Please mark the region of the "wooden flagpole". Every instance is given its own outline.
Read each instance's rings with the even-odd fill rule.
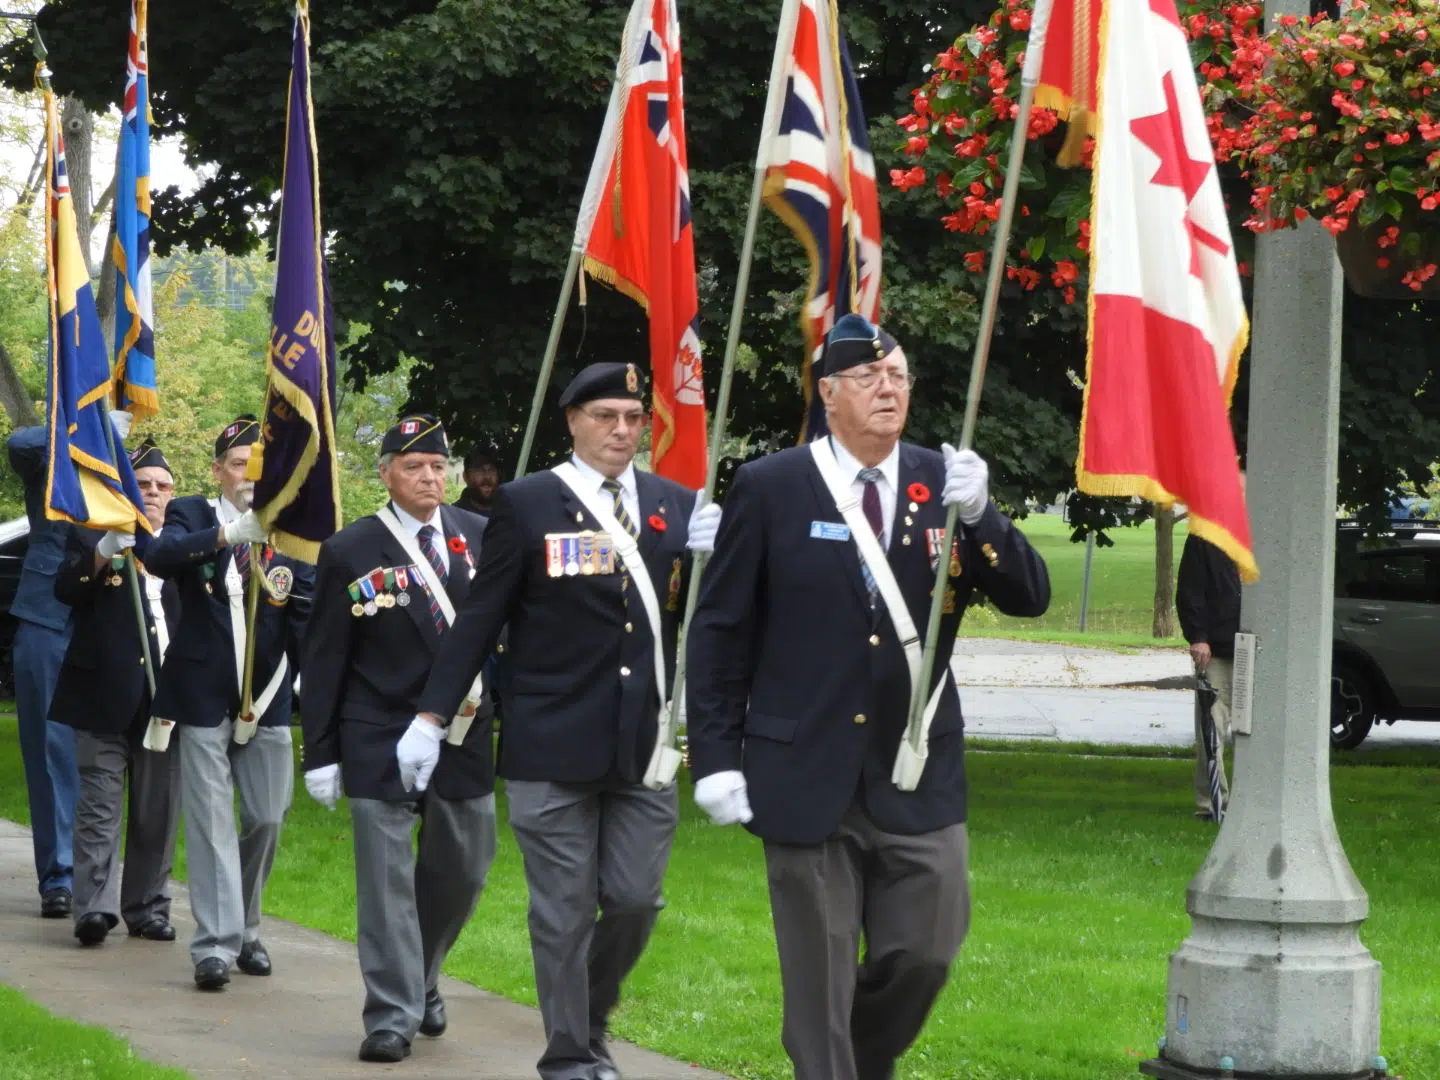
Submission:
[[[1053,0],[1036,0],[1022,74],[1022,89],[1010,148],[999,219],[996,227],[974,356],[959,447],[961,451],[972,447],[977,417],[995,323],[1027,139],[1028,126],[1041,71],[1041,66]],[[912,708],[901,753],[923,763],[928,735],[923,719],[937,655],[944,592],[948,584],[949,554],[954,544],[959,508],[952,504],[948,509],[944,536],[937,561],[935,584],[924,638],[925,644],[919,690],[912,697]],[[914,773],[914,781],[918,784],[919,772]]]

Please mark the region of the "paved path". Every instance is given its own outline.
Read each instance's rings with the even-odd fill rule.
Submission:
[[[194,990],[185,942],[193,931],[184,886],[174,885],[177,943],[155,944],[114,934],[98,949],[81,949],[74,940],[70,921],[39,919],[29,830],[0,820],[0,982],[14,986],[56,1014],[107,1028],[130,1041],[140,1057],[182,1068],[199,1080],[338,1080],[393,1075],[416,1080],[532,1080],[543,1039],[539,1013],[446,977],[440,986],[447,1002],[449,1029],[441,1039],[417,1038],[412,1058],[396,1067],[361,1064],[355,1056],[363,1033],[359,1021],[362,987],[353,944],[276,919],[266,919],[264,936],[280,970],[274,977],[255,979],[236,972],[228,989],[216,995]],[[725,1080],[719,1075],[618,1043],[614,1054],[627,1080]]]

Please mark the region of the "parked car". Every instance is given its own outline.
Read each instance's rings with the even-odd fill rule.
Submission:
[[[29,519],[21,518],[0,524],[0,700],[14,698],[14,679],[12,649],[16,623],[9,610],[17,590],[24,558],[28,547]]]
[[[1440,720],[1440,522],[1395,521],[1386,535],[1366,539],[1358,523],[1346,521],[1338,525],[1336,562],[1332,670],[1331,745],[1338,749],[1353,749],[1362,743],[1377,720],[1392,724],[1397,720]]]

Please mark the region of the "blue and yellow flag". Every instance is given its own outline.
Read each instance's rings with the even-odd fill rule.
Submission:
[[[150,219],[151,215],[147,28],[148,0],[132,0],[122,124],[119,141],[113,252],[116,269],[115,367],[114,376],[117,407],[128,410],[139,419],[159,412],[153,333],[153,308],[150,257]]]
[[[46,233],[50,312],[50,360],[47,391],[47,420],[49,431],[49,459],[46,496],[46,517],[97,529],[151,532],[129,460],[109,418],[111,379],[109,359],[83,255],[67,175],[56,98],[45,88],[47,155],[47,196]]]
[[[341,502],[334,430],[336,370],[329,290],[320,213],[318,167],[308,62],[310,20],[306,1],[298,3],[293,41],[273,315],[267,361],[267,395],[260,440],[252,452],[248,474],[255,483],[253,507],[276,550],[305,562],[317,562],[321,543],[341,527]]]

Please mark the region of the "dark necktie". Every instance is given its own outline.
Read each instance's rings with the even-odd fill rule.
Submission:
[[[858,478],[864,485],[862,497],[862,509],[877,539],[883,544],[884,523],[880,497],[877,482],[884,476],[880,468],[864,468],[859,471]],[[862,560],[862,567],[870,599],[872,610],[875,606],[878,589],[872,573]]]
[[[234,546],[234,558],[236,569],[244,585],[248,586],[251,566],[249,543],[242,543]]]
[[[623,489],[618,480],[612,479],[606,479],[602,485],[602,489],[610,493],[613,499],[613,513],[618,523],[629,533],[632,538],[638,539],[639,532],[637,526],[624,507],[622,495]]]
[[[443,634],[447,627],[446,620],[439,604],[437,594],[439,589],[444,588],[448,577],[445,561],[436,542],[436,531],[433,526],[427,524],[421,527],[418,534],[421,549],[436,575],[435,588],[426,592],[429,600],[430,611],[437,633]]]

